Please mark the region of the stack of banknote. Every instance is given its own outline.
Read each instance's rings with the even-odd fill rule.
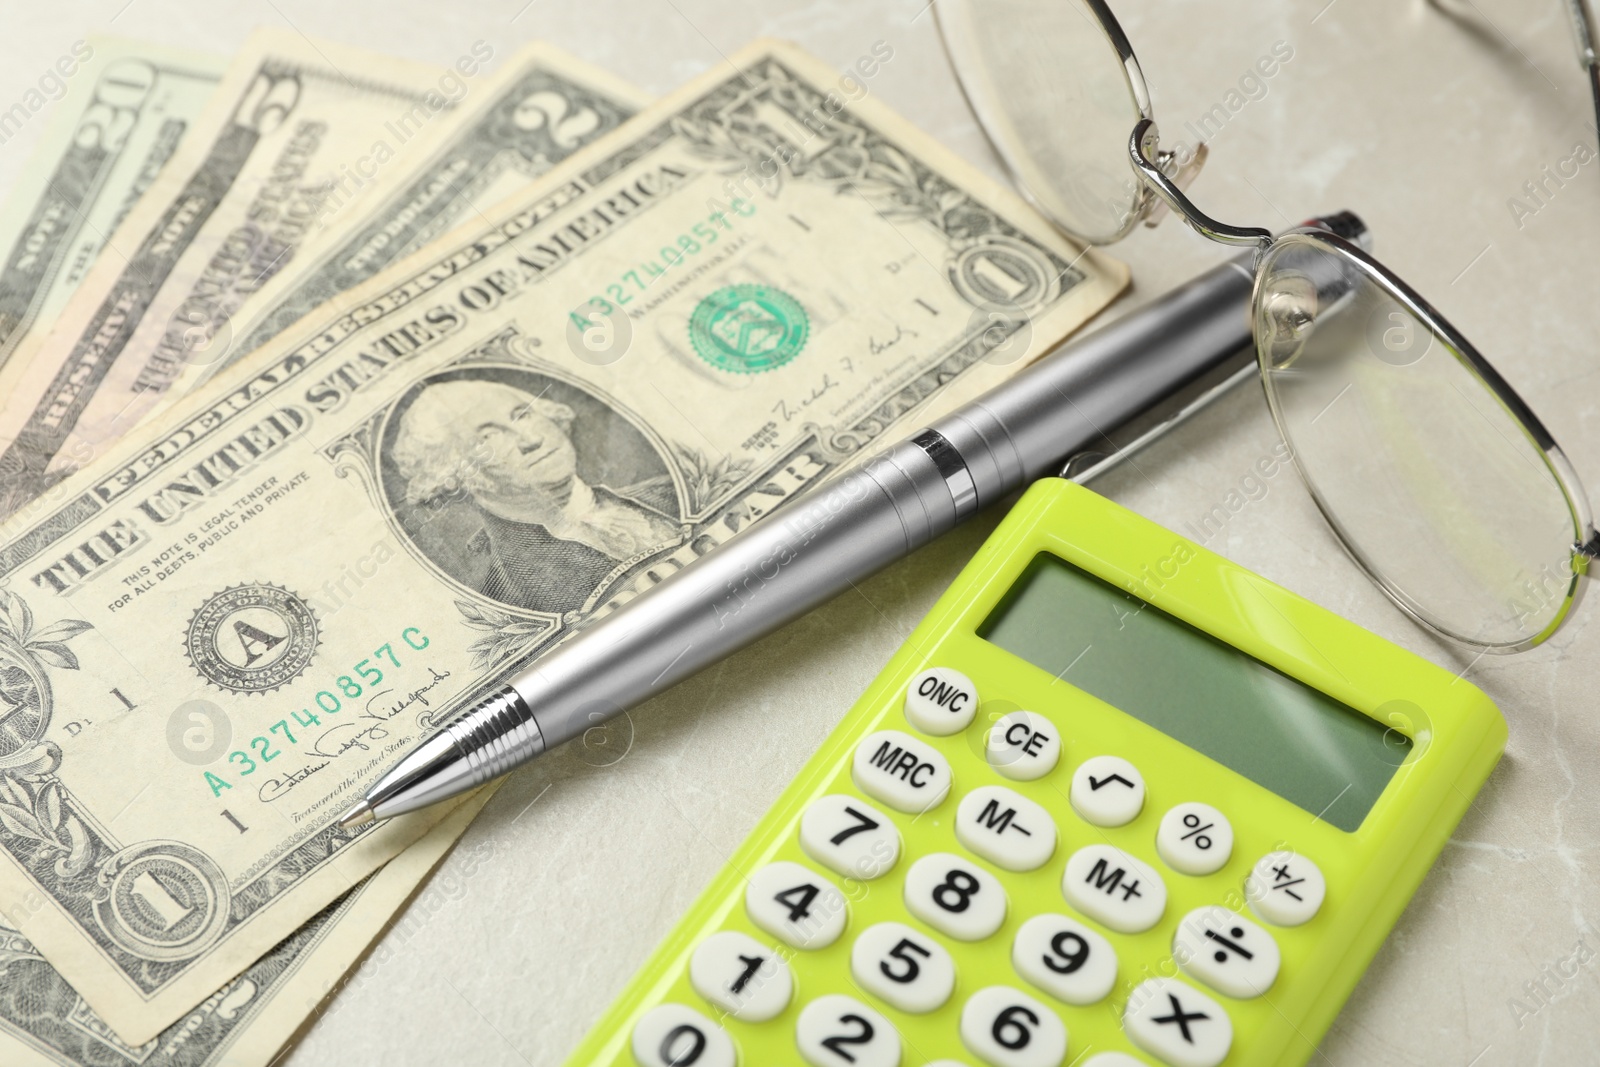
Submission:
[[[487,685],[871,452],[1013,373],[1105,306],[1127,282],[1123,267],[1070,244],[1011,195],[950,156],[880,104],[873,89],[895,52],[882,41],[841,69],[765,40],[654,105],[619,79],[541,44],[506,55],[479,41],[443,69],[262,30],[232,62],[160,46],[90,38],[75,49],[66,90],[0,217],[0,1032],[0,1064],[267,1064],[419,886],[488,797],[352,831],[336,820],[385,767]]]

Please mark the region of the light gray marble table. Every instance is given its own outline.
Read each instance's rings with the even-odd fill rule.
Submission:
[[[1595,136],[1559,0],[1443,0],[1453,16],[1417,0],[1148,0],[1119,10],[1143,61],[1168,138],[1212,108],[1277,41],[1289,42],[1294,58],[1211,139],[1212,158],[1192,195],[1224,220],[1278,227],[1320,211],[1352,207],[1370,222],[1381,257],[1453,318],[1540,412],[1594,488],[1600,485],[1600,161],[1592,161],[1533,213],[1511,209],[1523,186]],[[443,869],[284,1061],[289,1064],[556,1064],[562,1060],[994,526],[989,513],[783,632],[632,713],[629,755],[602,769],[563,754],[513,778],[490,804]],[[1548,647],[1516,657],[1470,660],[1411,627],[1342,556],[1292,473],[1281,474],[1231,519],[1211,547],[1483,686],[1511,721],[1508,752],[1324,1042],[1317,1063],[1471,1065],[1600,1063],[1600,931],[1600,720],[1593,697],[1600,650],[1597,600]],[[925,0],[474,0],[473,4],[394,0],[74,0],[50,4],[9,0],[0,50],[0,100],[16,100],[47,63],[90,29],[232,51],[255,24],[276,23],[409,57],[446,63],[482,38],[502,55],[538,35],[661,94],[758,34],[791,37],[842,68],[881,38],[895,50],[871,91],[978,165],[998,174],[949,74]],[[1155,520],[1178,528],[1227,498],[1276,439],[1258,390],[1249,389],[1202,417],[1096,488]],[[1135,234],[1115,252],[1133,266],[1135,286],[1115,315],[1217,261],[1220,249],[1171,223]],[[39,122],[0,147],[0,187],[22,168]],[[1550,978],[1580,949],[1585,962],[1570,979]]]

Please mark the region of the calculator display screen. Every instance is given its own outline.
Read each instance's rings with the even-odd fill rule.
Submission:
[[[1410,740],[1362,714],[1053,555],[1041,553],[980,627],[978,635],[1182,742],[1345,831],[1356,830],[1410,750]]]

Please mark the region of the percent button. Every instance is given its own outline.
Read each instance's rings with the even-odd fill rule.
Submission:
[[[1193,875],[1210,874],[1222,868],[1230,858],[1233,845],[1233,832],[1227,818],[1213,806],[1197,802],[1187,802],[1171,808],[1163,817],[1157,831],[1156,846],[1161,859],[1178,872]]]

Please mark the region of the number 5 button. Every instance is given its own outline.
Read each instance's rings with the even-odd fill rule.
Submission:
[[[858,937],[852,949],[851,970],[856,984],[900,1010],[912,1014],[921,1014],[937,1010],[948,1000],[954,988],[955,976],[954,964],[949,952],[932,939],[901,923],[883,922],[870,927]]]
[[[962,1011],[959,1029],[963,1044],[992,1067],[1058,1067],[1065,1055],[1068,1037],[1066,1028],[1053,1011],[1035,999],[1009,987],[993,986],[978,991],[967,1002]]]

